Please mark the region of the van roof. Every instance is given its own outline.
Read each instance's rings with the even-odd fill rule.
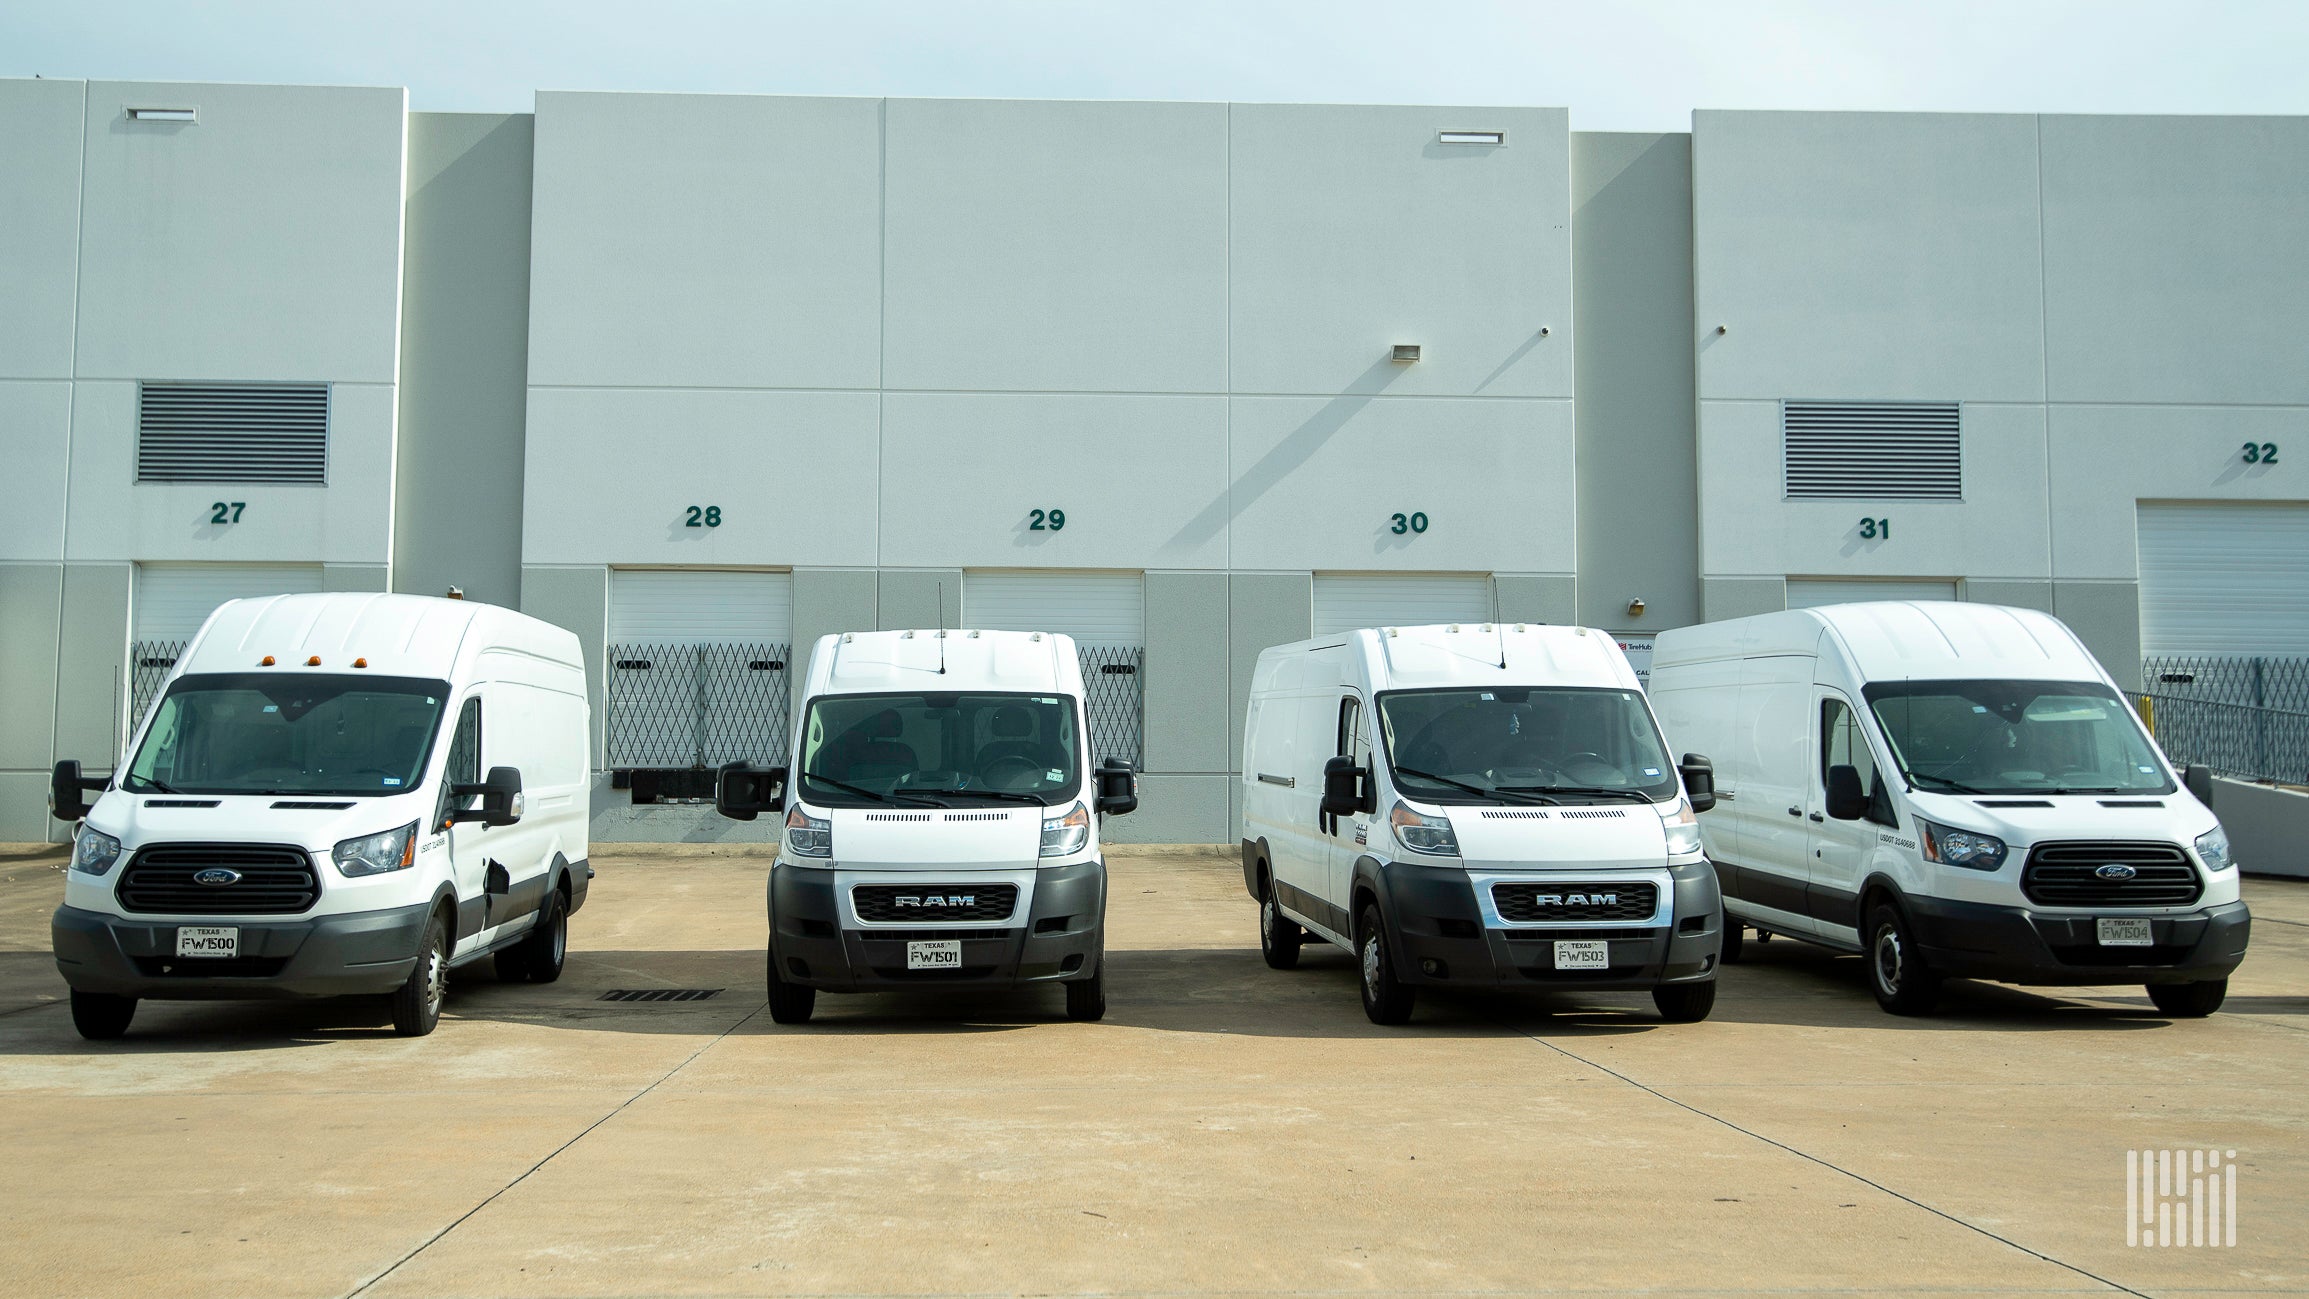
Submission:
[[[341,592],[258,597],[226,601],[212,613],[180,661],[181,672],[196,673],[264,671],[263,658],[273,657],[275,671],[306,670],[309,658],[320,658],[320,671],[349,671],[357,658],[379,675],[454,679],[462,656],[486,646],[512,649],[582,669],[582,654],[573,633],[523,614],[481,602],[398,594]]]
[[[1308,640],[1266,651],[1280,660],[1343,647],[1364,662],[1374,689],[1414,689],[1503,684],[1636,689],[1639,683],[1612,635],[1589,628],[1528,623],[1462,623],[1363,629]],[[1305,681],[1301,684],[1328,686],[1330,681]]]
[[[813,693],[871,693],[926,690],[955,691],[1036,692],[1080,696],[1084,687],[1073,638],[1059,633],[965,629],[868,630],[823,636],[812,656],[809,690]]]
[[[1655,647],[1654,668],[1718,658],[1817,652],[1825,630],[1864,680],[2001,678],[2100,681],[2105,673],[2071,630],[2051,615],[2031,609],[1950,601],[1887,601],[1823,606],[1761,615],[1662,633]]]

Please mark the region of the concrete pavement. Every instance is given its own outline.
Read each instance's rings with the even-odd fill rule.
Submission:
[[[1410,1027],[1380,1030],[1362,1018],[1348,955],[1319,947],[1291,974],[1264,968],[1239,871],[1226,853],[1117,847],[1110,921],[1110,1016],[1098,1025],[1065,1022],[1055,990],[984,1002],[924,996],[823,997],[811,1026],[780,1028],[762,1010],[763,855],[605,845],[563,981],[545,988],[460,978],[435,1036],[401,1041],[368,1005],[144,1004],[125,1042],[89,1045],[74,1035],[47,952],[47,915],[62,892],[57,849],[0,849],[0,1214],[0,1293],[445,1296],[452,1295],[1561,1292],[2255,1293],[2309,1288],[2309,994],[2309,883],[2249,880],[2255,943],[2224,1012],[2206,1021],[2167,1021],[2136,987],[2048,991],[1956,984],[1940,1018],[1903,1021],[1877,1010],[1853,960],[1777,940],[1729,970],[1712,1020],[1663,1026],[1643,994],[1425,997]],[[2242,1167],[2236,1248],[2145,1250],[2124,1245],[2126,1149],[2233,1148]],[[602,1003],[606,989],[724,988],[706,1002]]]

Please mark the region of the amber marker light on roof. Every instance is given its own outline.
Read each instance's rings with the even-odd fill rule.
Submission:
[[[368,666],[365,657],[360,657],[353,660],[352,667],[356,669],[364,669]]]
[[[275,665],[275,656],[267,655],[260,660],[260,666],[270,667]]]
[[[311,667],[316,667],[321,665],[322,660],[317,654],[308,658],[306,662],[306,666]]]

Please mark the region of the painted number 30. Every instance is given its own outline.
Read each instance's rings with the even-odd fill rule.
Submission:
[[[2278,464],[2278,445],[2272,442],[2256,443],[2249,442],[2244,444],[2241,452],[2244,462],[2248,464]]]
[[[1391,516],[1390,531],[1396,535],[1403,535],[1407,533],[1423,533],[1429,529],[1429,517],[1423,512],[1415,512],[1410,514],[1396,513]]]

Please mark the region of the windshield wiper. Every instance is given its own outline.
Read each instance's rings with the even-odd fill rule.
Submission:
[[[1909,772],[1911,781],[1930,781],[1951,791],[1970,794],[1990,794],[1996,792],[1972,786],[1943,777],[1921,772]],[[2040,791],[2021,791],[2025,792],[2042,792]]]
[[[895,802],[893,797],[862,787],[828,777],[821,774],[805,770],[802,774],[802,779],[806,781],[814,781],[882,803],[889,804]]]
[[[1557,800],[1532,792],[1474,785],[1434,773],[1397,764],[1394,770],[1399,774],[1437,782],[1480,797],[1492,797],[1503,796],[1511,800],[1536,805],[1556,805]]]
[[[132,777],[127,777],[148,788],[130,791],[141,793],[146,791],[172,795],[181,792],[161,781],[147,777]]]
[[[1585,786],[1543,785],[1502,787],[1507,790],[1543,794],[1571,795],[1626,798],[1649,805],[1654,801],[1640,790]]]
[[[946,788],[923,790],[910,789],[898,792],[906,795],[925,797],[970,797],[1019,802],[1046,807],[1050,805],[1043,800],[1033,795],[1018,792],[975,789]]]

